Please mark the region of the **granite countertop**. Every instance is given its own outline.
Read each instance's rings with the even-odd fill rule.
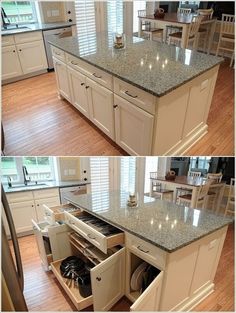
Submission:
[[[118,49],[113,48],[113,37],[111,33],[102,32],[95,35],[86,36],[79,34],[73,37],[61,38],[50,37],[48,41],[53,45],[76,57],[80,58],[85,61],[105,71],[154,95],[159,97],[164,95],[219,64],[223,61],[223,58],[210,55],[157,42],[134,37],[126,36],[126,45],[124,49]]]
[[[13,187],[14,188],[8,188],[10,187],[6,184],[3,185],[5,193],[23,192],[26,191],[38,190],[54,188],[58,188],[69,187],[85,185],[90,184],[90,182],[81,180],[76,180],[74,181],[54,181],[38,182],[38,184],[29,184],[26,186],[25,186],[22,184],[12,183]]]
[[[217,215],[206,210],[201,210],[193,209],[177,205],[173,203],[160,200],[144,196],[139,196],[138,206],[134,208],[127,207],[126,203],[128,198],[128,193],[116,191],[111,192],[103,192],[76,196],[68,193],[65,197],[71,203],[112,224],[117,227],[149,242],[168,252],[173,252],[233,222],[233,218],[221,215]]]
[[[6,30],[2,30],[1,33],[2,36],[13,35],[27,32],[31,32],[41,30],[48,30],[66,27],[70,26],[75,25],[75,23],[65,22],[57,22],[53,23],[39,23],[29,24],[19,25],[19,27],[26,27],[28,28],[10,29]]]

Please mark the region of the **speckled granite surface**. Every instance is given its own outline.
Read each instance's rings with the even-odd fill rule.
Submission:
[[[162,96],[222,62],[223,58],[208,55],[190,50],[185,50],[177,47],[159,43],[134,37],[126,37],[126,48],[118,50],[113,47],[113,38],[112,34],[98,33],[96,35],[86,37],[77,35],[77,37],[71,37],[59,39],[52,37],[48,40],[51,44],[71,54],[84,60],[91,64],[144,90],[157,96]]]
[[[20,27],[25,26],[29,28],[10,29],[1,31],[1,35],[4,36],[18,34],[27,32],[31,32],[41,30],[47,30],[61,28],[73,25],[75,25],[75,23],[63,22],[57,22],[53,23],[40,23],[28,24],[20,25]]]
[[[69,193],[66,198],[73,204],[88,211],[102,219],[151,243],[168,252],[172,252],[197,240],[227,225],[233,221],[232,218],[214,214],[209,211],[203,211],[179,206],[173,203],[163,201],[148,197],[139,197],[139,203],[137,207],[133,208],[128,208],[126,204],[128,197],[128,193],[110,192],[94,193],[90,195],[75,196]]]
[[[22,186],[17,187],[17,183],[13,183],[11,184],[15,187],[13,188],[9,188],[8,185],[4,184],[3,186],[6,193],[20,192],[35,190],[47,189],[52,188],[57,188],[79,186],[83,185],[90,184],[87,180],[86,182],[84,181],[77,180],[73,181],[50,181],[44,182],[46,183],[42,185],[40,181],[38,184],[29,184],[26,186]]]

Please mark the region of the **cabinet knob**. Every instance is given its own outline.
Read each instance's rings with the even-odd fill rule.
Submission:
[[[90,87],[88,86],[84,87],[87,89]]]
[[[85,83],[81,83],[81,86],[85,85]]]
[[[19,49],[20,52],[23,50]]]
[[[31,206],[34,207],[34,205]]]
[[[119,105],[113,105],[113,107],[115,110],[118,106]]]
[[[17,51],[13,50],[13,54],[14,53]]]
[[[87,178],[84,178],[84,181],[87,181]]]
[[[96,277],[97,282],[98,281],[101,281],[101,277]]]
[[[36,205],[39,206],[39,204]]]

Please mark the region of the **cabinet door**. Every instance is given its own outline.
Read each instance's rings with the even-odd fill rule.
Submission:
[[[61,95],[69,101],[71,101],[70,91],[69,84],[67,69],[66,64],[65,64],[57,59],[53,58],[54,64],[54,68],[56,75],[58,91]]]
[[[139,108],[127,101],[120,97],[115,95],[114,99],[115,113],[115,123],[116,139],[116,143],[120,146],[131,155],[151,155],[152,139],[154,117],[150,114]]]
[[[36,41],[28,43],[20,44],[17,45],[17,48],[23,73],[26,74],[34,72],[48,68],[47,67],[47,61],[43,42],[41,39],[40,41]]]
[[[68,75],[70,84],[71,94],[71,100],[73,105],[84,115],[88,118],[89,118],[89,109],[86,90],[85,86],[86,88],[86,79],[84,75],[68,67]]]
[[[130,308],[131,311],[159,311],[159,305],[161,293],[161,289],[163,277],[163,273],[162,271],[149,286],[134,303]]]
[[[46,270],[48,270],[48,261],[46,252],[44,244],[42,229],[41,228],[33,218],[32,221],[33,230],[36,240],[37,245],[40,258],[43,265]],[[45,222],[44,224],[46,224]]]
[[[91,281],[92,287],[93,301],[94,311],[106,311],[110,309],[124,294],[125,284],[125,248],[123,248],[117,252],[91,270]]]
[[[26,202],[14,203],[10,204],[10,208],[12,213],[13,219],[15,225],[16,233],[19,233],[32,230],[32,225],[31,220],[36,218],[35,208],[34,201],[24,201]]]
[[[19,76],[23,74],[18,56],[17,50],[15,45],[13,45],[11,46],[3,47],[2,50],[2,80],[8,79],[14,77]]]
[[[88,97],[90,114],[90,118],[93,123],[98,127],[107,135],[114,140],[114,123],[113,100],[113,92],[103,87],[97,83],[87,78],[86,81],[86,85],[88,93]]]
[[[49,207],[58,205],[60,204],[60,200],[59,196],[57,197],[55,197],[43,199],[35,200],[35,204],[37,219],[38,223],[39,222],[44,220],[45,213],[44,215],[44,209],[43,205],[45,204]]]
[[[52,251],[53,261],[65,258],[72,254],[71,245],[69,241],[68,234],[68,233],[71,229],[65,224],[61,225],[56,225],[58,226],[53,225],[48,228],[48,234],[50,241],[51,249]]]

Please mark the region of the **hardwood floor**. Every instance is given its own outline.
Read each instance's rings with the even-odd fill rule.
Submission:
[[[5,151],[5,155],[120,155],[127,154],[84,117],[70,104],[65,100],[61,100],[57,98],[55,74],[51,72],[39,76],[3,86],[2,91],[2,116],[6,142]],[[187,151],[186,155],[234,155],[234,69],[230,68],[227,61],[221,65],[208,120],[209,130],[208,134],[201,139],[197,144]]]
[[[25,237],[19,238],[20,249],[23,263],[25,282],[25,286],[24,293],[29,311],[77,311],[61,287],[54,276],[52,272],[45,272],[41,266],[34,235]],[[227,234],[215,278],[215,292],[209,296],[200,304],[194,308],[194,311],[234,311],[234,225],[230,225]],[[112,311],[129,311],[130,302],[124,297],[112,308]],[[91,306],[84,311],[90,311],[93,309]]]

